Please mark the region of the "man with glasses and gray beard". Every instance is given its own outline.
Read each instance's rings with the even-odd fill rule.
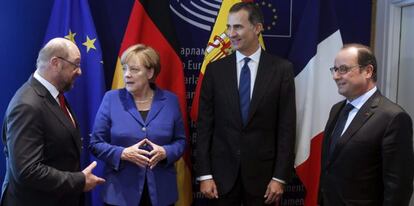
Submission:
[[[74,115],[65,99],[63,93],[71,89],[76,78],[81,75],[80,60],[80,51],[74,43],[66,39],[60,38],[51,39],[41,50],[37,60],[37,70],[29,79],[15,94],[8,106],[4,120],[2,132],[2,137],[6,159],[7,169],[1,196],[1,205],[37,205],[41,206],[48,205],[70,206],[83,205],[82,192],[89,191],[97,185],[106,181],[92,174],[92,169],[96,166],[96,162],[91,163],[88,167],[80,172],[81,139],[79,126]]]

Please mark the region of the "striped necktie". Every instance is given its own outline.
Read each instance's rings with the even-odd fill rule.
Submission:
[[[239,90],[240,104],[241,112],[243,123],[244,126],[245,124],[246,126],[248,117],[250,101],[250,96],[251,78],[250,69],[248,65],[248,63],[251,59],[245,56],[244,60],[244,64],[241,70],[239,82]]]

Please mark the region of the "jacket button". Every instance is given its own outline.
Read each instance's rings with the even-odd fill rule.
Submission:
[[[146,131],[146,127],[142,127],[142,131],[146,132],[144,131]]]

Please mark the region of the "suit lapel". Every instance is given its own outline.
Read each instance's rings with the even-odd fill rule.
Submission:
[[[338,141],[332,155],[332,160],[334,160],[349,141],[353,138],[355,134],[365,123],[375,112],[375,110],[378,106],[380,101],[380,97],[381,97],[380,93],[378,91],[373,94],[361,108],[356,115],[342,136]]]
[[[35,89],[36,93],[44,98],[44,102],[46,106],[53,114],[59,121],[70,133],[80,154],[81,149],[82,147],[82,143],[80,138],[80,134],[79,125],[78,125],[76,120],[74,114],[69,107],[67,103],[68,108],[71,113],[77,127],[76,128],[74,127],[72,122],[71,121],[64,113],[57,102],[46,88],[38,81],[34,78],[32,76],[29,80],[31,85]]]
[[[165,99],[163,92],[157,88],[156,87],[152,105],[151,103],[151,108],[145,121],[142,118],[142,117],[137,109],[132,96],[126,89],[123,89],[120,93],[121,97],[121,101],[124,106],[124,107],[129,114],[142,126],[146,125],[156,117],[164,106],[163,100]]]
[[[234,115],[235,113],[240,124],[241,125],[243,125],[241,116],[240,101],[238,86],[237,81],[237,65],[235,52],[228,58],[228,61],[224,61],[223,63],[224,65],[222,71],[223,69],[223,75],[221,80],[224,84],[223,85],[223,90],[224,88],[228,97],[228,105],[236,105],[238,106],[228,108],[234,110]]]
[[[257,74],[256,76],[254,88],[249,110],[248,123],[257,109],[259,103],[266,91],[266,87],[270,82],[274,74],[273,75],[274,70],[273,69],[269,69],[267,68],[275,65],[273,64],[272,63],[272,59],[268,56],[266,52],[262,50],[259,62]]]
[[[328,120],[324,131],[323,147],[322,154],[322,168],[326,168],[325,167],[327,164],[328,157],[330,144],[331,140],[331,136],[337,120],[340,112],[344,106],[346,102],[346,100],[343,101],[335,105],[332,109],[330,116]]]
[[[327,126],[325,130],[325,134],[330,137],[331,136],[337,120],[340,112],[345,105],[346,104],[346,100],[345,100],[338,104],[338,106],[333,107],[332,112],[332,117],[329,118],[327,124]],[[328,137],[327,139],[329,139]]]
[[[71,113],[77,127],[75,128],[71,120],[65,115],[56,101],[49,93],[45,102],[47,106],[52,112],[64,127],[69,131],[70,131],[72,137],[78,149],[78,150],[80,154],[81,149],[82,145],[81,147],[82,141],[81,143],[80,135],[79,126],[76,121],[72,111],[69,109]],[[69,108],[68,103],[66,106]]]
[[[163,92],[157,88],[156,88],[153,101],[151,107],[150,111],[149,112],[145,122],[147,123],[147,125],[156,117],[164,106],[164,102],[163,102],[165,98]]]
[[[72,110],[69,103],[67,102],[66,101],[66,105],[68,109],[72,116],[74,122],[76,126],[77,127],[74,127],[71,120],[69,120],[72,127],[71,126],[73,132],[71,132],[73,137],[81,137],[80,125],[79,124],[77,120],[76,116]],[[76,141],[79,151],[79,155],[82,149],[82,138],[75,138],[75,143]],[[65,116],[66,118],[66,115]]]
[[[137,122],[143,126],[145,124],[140,114],[139,114],[133,98],[131,94],[130,94],[125,88],[120,91],[120,98],[124,108]]]
[[[69,103],[66,101],[66,106],[69,111],[69,112],[72,116],[72,118],[74,122],[74,123],[76,126],[76,128],[79,128],[79,126],[76,116],[75,117],[74,113],[71,108]]]

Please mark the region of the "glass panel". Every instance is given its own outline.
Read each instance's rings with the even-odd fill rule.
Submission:
[[[406,6],[402,8],[401,33],[400,49],[398,82],[398,86],[397,101],[410,115],[414,120],[414,94],[413,90],[414,86],[414,41],[413,39],[414,35],[414,5]],[[414,196],[412,196],[410,206],[414,206]]]

